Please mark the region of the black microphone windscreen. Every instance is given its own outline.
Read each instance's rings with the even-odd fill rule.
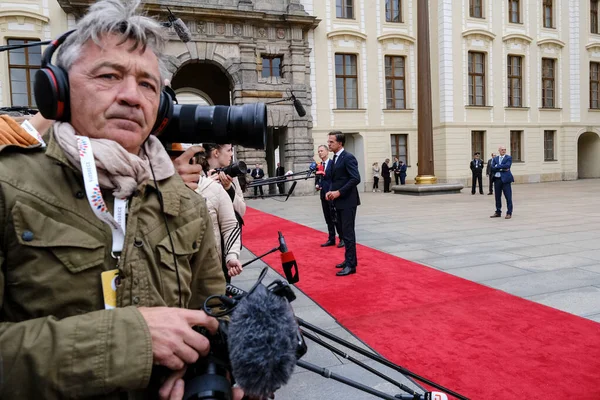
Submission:
[[[293,372],[297,360],[296,355],[298,326],[292,309],[287,300],[268,291],[264,285],[258,285],[254,292],[242,299],[232,314],[229,326],[228,346],[233,375],[237,383],[249,397],[266,398],[287,383]]]
[[[294,97],[293,103],[295,108],[297,112],[300,117],[304,117],[306,114],[306,112],[303,106],[299,100],[295,98]]]
[[[191,33],[190,31],[183,21],[179,18],[177,18],[177,19],[173,21],[172,25],[176,33],[182,42],[186,43],[190,41],[191,39]]]

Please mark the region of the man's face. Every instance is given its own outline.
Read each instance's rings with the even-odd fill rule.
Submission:
[[[477,161],[480,157],[480,156],[481,155],[477,154],[474,156]]]
[[[255,164],[255,168],[258,169],[259,169],[259,164]]]
[[[495,153],[491,153],[491,157],[494,158],[495,157]]]
[[[342,147],[341,143],[337,142],[336,137],[335,135],[329,135],[328,138],[327,145],[328,143],[329,150],[335,153],[339,151]]]
[[[506,153],[506,149],[505,147],[501,147],[500,146],[499,151],[500,156],[504,156]]]
[[[318,154],[321,160],[325,160],[327,157],[329,153],[328,149],[327,149],[323,147],[319,147],[318,150]]]
[[[140,47],[134,51],[129,51],[134,42],[130,40],[118,45],[121,38],[115,35],[107,35],[101,38],[102,48],[90,40],[82,46],[80,55],[69,71],[70,95],[72,111],[71,123],[78,134],[92,138],[102,138],[115,141],[132,154],[138,154],[141,146],[148,136],[155,122],[160,99],[160,77],[158,59],[148,47],[142,52]]]

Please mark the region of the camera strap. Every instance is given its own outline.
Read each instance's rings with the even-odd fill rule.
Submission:
[[[95,215],[102,221],[110,226],[112,234],[112,251],[113,257],[118,258],[118,254],[123,250],[126,227],[126,223],[127,199],[114,198],[114,206],[115,218],[111,215],[102,196],[99,184],[96,165],[89,137],[76,136],[84,182],[86,192],[89,203]]]

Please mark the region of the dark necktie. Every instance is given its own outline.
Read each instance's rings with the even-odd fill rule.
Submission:
[[[337,154],[334,154],[333,161],[334,165],[337,158]]]

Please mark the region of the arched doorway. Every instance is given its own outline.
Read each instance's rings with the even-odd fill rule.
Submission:
[[[211,62],[192,61],[181,66],[174,75],[171,84],[171,86],[177,94],[182,93],[182,98],[187,102],[184,104],[191,104],[195,98],[199,97],[198,101],[202,104],[219,105],[231,105],[231,98],[232,80],[228,73],[218,64]]]
[[[596,132],[584,132],[578,139],[578,179],[595,178],[600,178],[600,138]]]

